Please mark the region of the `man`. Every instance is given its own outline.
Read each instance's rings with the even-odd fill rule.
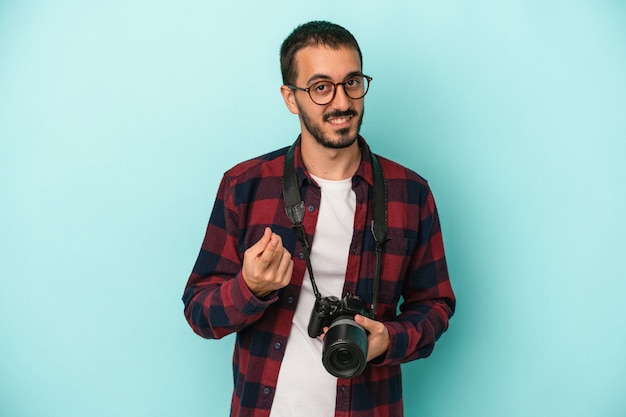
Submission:
[[[231,406],[231,416],[351,416],[355,417],[376,416],[398,417],[403,415],[400,363],[428,356],[454,313],[455,298],[449,282],[438,216],[433,197],[426,181],[417,174],[389,160],[371,155],[365,140],[359,135],[364,109],[364,100],[371,78],[362,73],[362,54],[354,37],[345,28],[326,22],[310,22],[295,29],[281,47],[282,95],[289,111],[299,116],[301,133],[292,149],[297,184],[304,204],[303,226],[306,242],[298,240],[293,228],[295,222],[286,215],[283,186],[287,148],[242,163],[227,171],[222,180],[201,250],[183,296],[186,317],[194,331],[203,337],[216,339],[237,332],[233,362],[234,390]],[[366,306],[377,301],[375,317],[356,313],[354,323],[367,331],[367,365],[361,374],[350,377],[333,377],[322,363],[324,334],[311,338],[306,331],[318,294],[340,298],[349,293],[358,296]],[[381,260],[377,263],[377,243],[370,227],[377,206],[373,195],[376,182],[374,158],[380,163],[386,187],[387,232],[383,242]]]

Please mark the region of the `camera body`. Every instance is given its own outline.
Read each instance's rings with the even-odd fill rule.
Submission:
[[[329,373],[339,378],[350,378],[361,374],[365,368],[368,349],[368,335],[364,328],[354,321],[354,315],[360,314],[369,318],[373,318],[371,313],[359,296],[347,293],[342,300],[332,296],[317,299],[312,311],[308,326],[309,337],[315,338],[322,334],[324,327],[329,327],[324,337],[322,359],[323,364]]]

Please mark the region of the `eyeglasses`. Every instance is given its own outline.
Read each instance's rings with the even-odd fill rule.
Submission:
[[[351,76],[343,82],[335,83],[325,80],[314,83],[307,88],[302,88],[292,85],[286,86],[292,89],[307,92],[314,103],[320,105],[326,105],[334,100],[338,86],[341,85],[344,87],[344,91],[347,96],[355,100],[363,98],[367,94],[372,77],[365,75],[359,75],[355,76]]]

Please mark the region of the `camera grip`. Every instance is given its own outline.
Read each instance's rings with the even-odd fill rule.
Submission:
[[[316,310],[317,304],[312,310],[310,319],[308,325],[308,333],[311,338],[315,338],[322,334],[323,329],[326,316],[319,313],[317,309]]]

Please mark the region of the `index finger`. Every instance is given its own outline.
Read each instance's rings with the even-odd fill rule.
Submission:
[[[266,264],[270,264],[275,258],[277,253],[282,254],[282,240],[280,236],[274,233],[272,233],[268,242],[263,251],[257,254],[258,259]]]

